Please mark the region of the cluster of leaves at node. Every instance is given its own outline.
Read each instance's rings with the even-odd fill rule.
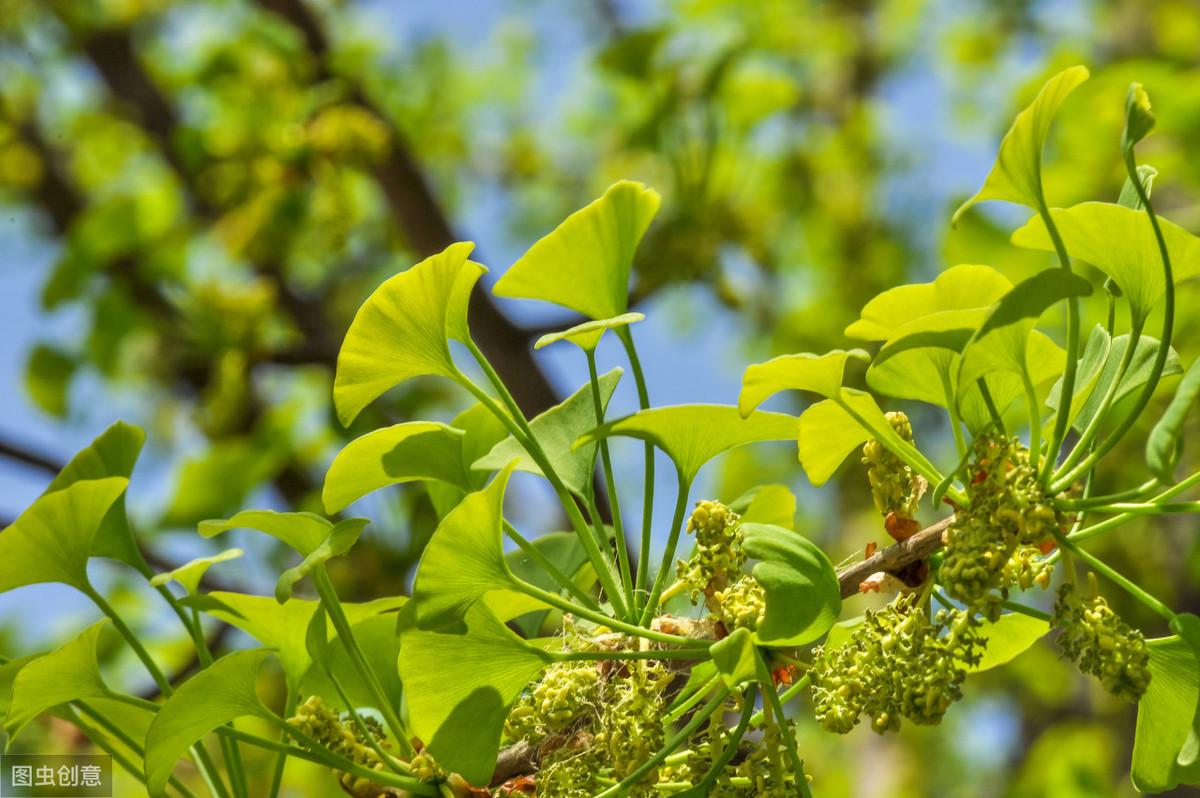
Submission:
[[[251,528],[296,552],[270,597],[200,590],[204,572],[237,554],[231,550],[156,576],[146,564],[125,515],[123,497],[143,435],[120,423],[98,438],[0,538],[0,591],[51,581],[74,586],[96,603],[159,685],[161,701],[141,699],[110,688],[97,663],[101,623],[52,653],[9,660],[0,671],[10,735],[44,712],[63,713],[103,746],[113,744],[104,717],[113,705],[139,713],[144,734],[124,741],[137,759],[121,756],[154,794],[192,794],[173,771],[188,756],[217,796],[248,794],[239,751],[247,745],[323,763],[355,795],[807,795],[821,765],[803,758],[786,704],[811,686],[818,722],[845,733],[865,716],[878,732],[940,720],[976,670],[1002,665],[1056,626],[1064,653],[1111,692],[1141,702],[1132,775],[1148,791],[1200,780],[1196,672],[1200,619],[1172,611],[1080,545],[1137,515],[1196,511],[1195,503],[1169,501],[1200,481],[1200,474],[1176,481],[1183,420],[1200,392],[1200,370],[1192,365],[1145,443],[1151,482],[1113,496],[1092,496],[1092,472],[1134,426],[1164,379],[1183,370],[1172,348],[1174,282],[1200,273],[1200,240],[1153,214],[1148,176],[1133,153],[1154,122],[1141,87],[1131,90],[1122,153],[1130,179],[1120,202],[1051,210],[1043,194],[1039,167],[1052,116],[1088,72],[1079,66],[1054,76],[1016,121],[982,190],[966,204],[996,198],[1029,206],[1037,215],[1013,235],[1015,245],[1056,252],[1060,264],[1017,284],[986,265],[956,265],[930,283],[901,286],[872,299],[846,333],[880,348],[783,355],[747,368],[737,404],[652,407],[634,341],[628,291],[633,254],[659,206],[658,195],[638,183],[620,182],[531,247],[492,287],[498,296],[548,301],[588,319],[537,343],[575,345],[586,361],[591,379],[562,403],[528,419],[471,336],[466,306],[484,267],[468,259],[473,245],[456,244],[386,281],[361,305],[340,350],[332,400],[345,425],[382,394],[417,376],[446,378],[475,401],[449,424],[409,420],[362,435],[337,454],[325,478],[322,515],[251,510],[200,525],[203,537]],[[772,441],[795,441],[808,480],[819,486],[858,449],[883,530],[903,546],[919,532],[921,504],[952,509],[940,556],[910,558],[863,585],[901,594],[887,606],[836,625],[845,591],[829,557],[794,527],[795,497],[783,486],[763,486],[727,502],[701,501],[685,519],[698,471],[730,448]],[[367,521],[340,515],[372,490],[423,482],[441,518],[417,569],[412,595],[355,604],[341,602],[327,568],[362,536]],[[202,669],[176,686],[89,578],[92,557],[114,558],[151,582],[194,642]],[[505,495],[516,471],[546,480],[558,498],[570,529],[530,539],[505,516]],[[942,469],[918,445],[906,415],[880,407],[880,396],[944,408],[959,461]],[[1163,617],[1175,635],[1148,642],[1095,592],[1076,587],[1080,563]],[[642,524],[636,538],[612,458],[610,440],[625,437],[644,442]],[[1083,339],[1080,299],[1094,293],[1071,256],[1107,273],[1107,303],[1128,305],[1130,330],[1118,335],[1112,312]],[[610,332],[625,353],[641,410],[617,419],[606,413],[624,369],[599,373],[596,347]],[[661,558],[653,564],[655,449],[672,463],[678,488]],[[239,627],[263,645],[214,659],[204,640],[201,613]],[[260,667],[275,658],[287,689],[284,707],[267,707],[257,694]],[[772,395],[793,389],[818,396],[799,417],[758,409]],[[1066,349],[1036,327],[1043,314],[1064,305]],[[1034,607],[1061,562],[1062,578],[1053,616]],[[1151,309],[1166,310],[1159,339],[1145,334]],[[612,503],[611,524],[599,511],[598,478]],[[224,775],[207,751],[213,741],[222,747]],[[689,532],[695,546],[688,557],[677,550]]]

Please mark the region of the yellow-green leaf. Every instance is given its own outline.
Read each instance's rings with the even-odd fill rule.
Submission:
[[[297,565],[282,572],[276,584],[275,593],[277,601],[283,603],[290,598],[297,583],[332,558],[343,555],[356,543],[369,520],[364,518],[349,518],[332,525],[325,539]]]
[[[268,535],[284,543],[304,556],[311,554],[326,539],[333,524],[328,520],[316,514],[307,512],[279,512],[268,510],[245,510],[228,519],[202,521],[198,527],[200,535],[207,538],[235,529],[243,528],[252,529]]]
[[[179,582],[185,589],[188,594],[196,594],[201,580],[208,569],[217,564],[239,558],[243,555],[243,551],[237,548],[233,548],[221,552],[215,555],[196,558],[170,571],[157,574],[150,579],[150,585],[155,586],[162,586],[174,581]]]
[[[1024,205],[1036,209],[1042,202],[1041,162],[1044,148],[1054,116],[1068,94],[1089,77],[1089,71],[1083,66],[1074,66],[1055,75],[1045,84],[1031,105],[1020,112],[1001,142],[996,160],[981,189],[955,212],[952,224],[956,224],[963,213],[976,203],[987,200],[1002,200]]]
[[[322,495],[325,511],[331,514],[339,512],[362,496],[386,486],[417,480],[438,480],[466,490],[471,490],[471,482],[461,457],[463,431],[440,423],[419,421],[402,423],[371,432],[350,442],[336,456],[326,475]]]
[[[644,320],[645,316],[640,313],[633,312],[622,314],[613,318],[587,321],[562,331],[550,333],[541,336],[534,344],[535,350],[560,341],[568,341],[589,352],[594,350],[604,334],[608,330],[626,326]]]
[[[467,305],[471,290],[485,268],[467,259],[474,245],[466,242],[455,244],[386,281],[373,292],[359,309],[347,333],[338,357],[334,388],[334,401],[340,422],[348,426],[365,407],[389,389],[413,377],[424,375],[438,375],[457,380],[458,374],[449,349],[449,340],[465,341],[469,336],[466,324]]]
[[[1140,700],[1133,748],[1131,773],[1134,786],[1141,792],[1156,793],[1173,789],[1180,784],[1200,784],[1200,761],[1185,767],[1177,763],[1178,755],[1191,731],[1200,693],[1200,666],[1191,645],[1177,635],[1148,641],[1151,677],[1147,691]]]
[[[603,196],[570,216],[557,228],[534,244],[494,285],[496,296],[544,300],[572,309],[592,319],[610,319],[627,311],[629,282],[634,252],[660,205],[660,195],[639,183],[622,180],[610,187]]]
[[[868,363],[871,357],[861,349],[847,350],[834,350],[822,355],[806,353],[779,356],[764,363],[750,365],[744,373],[738,406],[743,416],[747,416],[764,401],[775,394],[785,390],[800,390],[813,392],[827,398],[835,396],[842,386],[846,362],[852,358]]]
[[[755,411],[744,416],[731,406],[694,404],[652,408],[603,425],[583,435],[574,445],[578,446],[606,437],[619,436],[636,438],[652,443],[666,453],[676,465],[686,482],[690,482],[705,464],[714,457],[730,449],[751,443],[794,439],[797,431],[796,417],[779,413]]]
[[[58,705],[81,699],[108,697],[112,695],[99,670],[97,655],[97,640],[109,621],[105,619],[91,626],[75,638],[59,648],[26,663],[17,674],[13,682],[11,699],[3,728],[10,738],[15,737],[26,724],[42,713]]]

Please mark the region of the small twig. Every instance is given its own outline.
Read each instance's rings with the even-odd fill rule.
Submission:
[[[943,545],[943,533],[952,521],[954,516],[949,516],[920,531],[903,541],[881,550],[870,557],[839,570],[838,575],[842,598],[847,598],[859,593],[862,581],[873,574],[880,572],[894,573],[913,562],[923,559],[940,549]]]

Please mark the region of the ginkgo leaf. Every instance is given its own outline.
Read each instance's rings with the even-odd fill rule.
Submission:
[[[1173,789],[1180,784],[1200,784],[1200,761],[1186,766],[1179,765],[1178,756],[1191,731],[1200,694],[1200,665],[1190,644],[1177,635],[1148,641],[1151,678],[1146,692],[1139,702],[1132,757],[1131,774],[1134,786],[1141,792],[1156,793]]]
[[[563,402],[545,411],[530,422],[530,427],[554,470],[568,489],[580,497],[586,495],[590,489],[595,459],[596,443],[573,448],[573,444],[586,432],[594,428],[597,422],[591,386],[588,382]],[[516,460],[516,470],[542,475],[541,469],[515,438],[510,436],[494,446],[488,454],[478,459],[472,466],[477,470],[495,471]],[[614,369],[598,377],[601,406],[606,408],[623,372],[621,368]]]
[[[640,313],[633,312],[622,314],[613,318],[587,321],[562,331],[550,333],[541,336],[533,345],[536,350],[560,341],[568,341],[589,352],[594,350],[604,334],[608,330],[626,326],[644,320],[645,316]]]
[[[113,694],[105,682],[99,670],[97,655],[97,642],[100,634],[108,623],[107,618],[91,626],[74,639],[57,649],[30,661],[17,673],[12,686],[11,699],[3,728],[10,738],[15,737],[26,724],[42,713],[58,705],[81,699],[109,697]]]
[[[1089,296],[1094,288],[1085,278],[1060,268],[1053,268],[1036,274],[1020,282],[998,300],[976,333],[976,338],[982,338],[994,331],[1026,321],[1036,321],[1046,310],[1064,299]]]
[[[1106,329],[1100,325],[1096,325],[1092,330],[1084,347],[1084,351],[1078,363],[1074,397],[1071,406],[1071,421],[1074,422],[1083,406],[1091,396],[1109,360],[1113,339]],[[1046,401],[1047,406],[1057,411],[1060,405],[1062,382],[1061,378],[1053,386]]]
[[[436,375],[458,380],[459,373],[453,362],[449,347],[449,340],[467,340],[466,314],[469,294],[485,268],[467,259],[474,245],[465,242],[454,244],[390,279],[377,288],[358,310],[339,351],[334,387],[334,401],[340,422],[348,426],[365,407],[389,389],[413,377],[425,375]]]
[[[402,423],[373,431],[350,442],[336,456],[326,475],[322,495],[323,505],[327,513],[336,513],[366,494],[387,486],[417,480],[439,480],[466,490],[471,490],[471,483],[461,458],[461,440],[463,432],[441,423],[419,421]]]
[[[460,442],[460,461],[462,470],[467,476],[469,487],[465,490],[445,482],[426,482],[425,487],[439,517],[443,517],[468,493],[481,488],[486,484],[490,475],[484,471],[472,471],[472,465],[510,434],[505,424],[486,406],[476,403],[457,415],[450,425],[463,433]]]
[[[637,438],[652,443],[666,453],[675,464],[686,482],[690,482],[707,461],[730,449],[755,442],[792,440],[797,434],[797,418],[781,413],[754,411],[743,417],[736,408],[722,405],[693,404],[651,408],[605,424],[587,433],[578,440],[577,446],[607,437],[618,436]]]
[[[345,554],[358,540],[369,520],[364,518],[350,518],[341,521],[331,527],[326,538],[297,565],[282,572],[276,584],[275,591],[276,598],[281,604],[289,599],[297,583],[332,558]]]
[[[396,611],[378,612],[354,622],[348,605],[344,605],[352,619],[351,631],[360,651],[379,682],[385,696],[394,708],[400,705],[403,691],[396,665],[399,652],[400,640],[396,633]],[[316,694],[333,697],[337,695],[337,690],[326,675],[326,671],[336,676],[353,707],[377,707],[378,701],[369,686],[363,682],[345,646],[338,643],[334,633],[326,647],[328,659],[319,667],[310,668],[302,682],[301,691],[306,694]]]
[[[150,584],[157,587],[176,581],[182,585],[188,594],[195,594],[201,581],[208,569],[215,565],[241,557],[243,553],[242,549],[232,548],[211,556],[196,558],[170,571],[157,574],[150,579]]]
[[[765,613],[754,634],[755,640],[762,644],[776,646],[801,646],[819,639],[837,620],[841,607],[840,585],[833,565],[821,549],[798,532],[769,524],[742,523],[746,556],[755,563],[752,568],[753,577],[764,589]]]
[[[955,225],[964,212],[978,202],[989,200],[1002,200],[1024,205],[1036,209],[1043,201],[1041,170],[1042,155],[1053,119],[1058,109],[1069,93],[1089,77],[1089,71],[1083,66],[1074,66],[1055,75],[1043,86],[1033,103],[1018,114],[1012,126],[1001,141],[996,161],[980,190],[955,211],[952,221]]]
[[[798,448],[800,461],[811,483],[815,486],[824,485],[850,453],[871,438],[881,436],[896,448],[903,443],[872,396],[864,392],[852,389],[842,389],[837,399],[827,399],[811,405],[800,417],[798,427]]]
[[[768,484],[751,488],[729,504],[730,509],[740,515],[743,522],[749,522],[771,524],[789,529],[794,529],[797,504],[796,495],[784,485]]]
[[[464,615],[465,633],[423,632],[408,615],[418,603],[414,602],[401,615],[399,670],[406,694],[407,709],[413,732],[424,742],[439,765],[475,784],[488,784],[494,769],[507,711],[526,685],[553,660],[551,655],[516,636],[481,603],[474,604]]]
[[[975,264],[960,264],[946,270],[931,282],[905,285],[886,290],[869,301],[862,310],[859,319],[846,328],[845,334],[854,339],[883,341],[893,338],[897,330],[916,319],[938,312],[988,307],[1011,289],[1012,285],[1008,278],[990,266]]]
[[[968,385],[981,378],[989,377],[995,372],[1002,372],[1018,376],[1027,372],[1036,389],[1039,401],[1043,401],[1053,384],[1063,372],[1065,365],[1065,351],[1039,330],[1033,329],[1033,320],[1027,320],[995,330],[985,337],[972,340],[964,350],[960,359],[957,385]],[[1020,392],[1019,382],[1014,382],[1013,391]],[[1005,404],[1012,400],[1005,397]],[[998,407],[1001,400],[996,398]]]
[[[846,362],[851,359],[869,362],[870,356],[861,349],[849,350],[834,350],[822,355],[806,353],[779,356],[764,363],[750,365],[744,372],[738,407],[743,416],[747,416],[764,401],[775,394],[785,390],[800,390],[813,392],[825,397],[835,396],[842,387]]]
[[[727,687],[733,689],[756,678],[756,655],[753,636],[748,629],[742,627],[736,629],[724,638],[711,645],[709,649],[711,659]]]
[[[610,319],[627,311],[630,273],[636,248],[658,209],[661,199],[656,192],[637,182],[621,181],[610,187],[603,196],[570,216],[553,231],[538,241],[500,277],[493,290],[497,296],[543,300],[572,309],[592,319]]]
[[[59,490],[42,495],[0,535],[0,593],[28,585],[59,582],[86,591],[88,583],[86,565],[93,550],[94,538],[110,509],[127,488],[128,480],[122,477],[109,477],[103,479],[79,481]]]
[[[484,489],[470,494],[441,521],[427,544],[418,566],[412,593],[415,623],[423,630],[453,628],[460,623],[467,610],[480,599],[494,591],[513,591],[515,582],[505,560],[502,543],[503,500],[508,479],[512,470],[510,466],[504,470]],[[543,607],[542,603],[522,597],[515,610],[518,614]]]
[[[1091,422],[1099,411],[1104,397],[1118,376],[1120,363],[1124,358],[1130,342],[1130,336],[1125,334],[1113,338],[1109,350],[1108,357],[1096,379],[1095,387],[1074,416],[1074,426],[1081,431]],[[1153,374],[1155,361],[1160,345],[1158,339],[1144,335],[1140,336],[1128,366],[1120,376],[1120,380],[1113,398],[1114,405],[1146,384]],[[1173,348],[1168,353],[1161,373],[1161,377],[1170,377],[1182,372],[1178,354]]]
[[[1145,212],[1108,203],[1089,202],[1062,209],[1052,209],[1051,213],[1064,244],[1071,257],[1087,262],[1104,272],[1115,281],[1130,304],[1133,324],[1141,325],[1161,300],[1165,289],[1163,266],[1156,236]],[[1178,282],[1200,274],[1200,239],[1168,220],[1159,217],[1158,221],[1170,256],[1174,281]],[[1042,218],[1034,217],[1011,236],[1015,245],[1038,250],[1053,251],[1053,245]]]
[[[1149,435],[1146,445],[1146,461],[1152,473],[1166,485],[1173,481],[1173,474],[1178,458],[1178,447],[1184,423],[1192,408],[1200,397],[1200,360],[1194,362],[1186,372],[1166,410]]]
[[[233,652],[219,659],[184,683],[168,698],[153,720],[147,733],[144,759],[147,790],[153,796],[161,796],[177,761],[191,746],[215,729],[239,717],[255,716],[271,720],[278,720],[262,703],[258,697],[256,687],[258,671],[270,652],[262,649]]]
[[[1002,614],[996,622],[982,623],[977,632],[986,643],[978,663],[968,668],[969,672],[980,672],[1006,664],[1031,647],[1049,631],[1049,622],[1020,613],[1013,612]]]
[[[199,534],[207,539],[231,530],[242,528],[252,529],[268,535],[284,543],[304,556],[310,555],[326,538],[333,524],[328,520],[316,514],[307,512],[279,512],[268,510],[245,510],[228,519],[202,521],[198,527]]]
[[[117,420],[69,461],[50,483],[43,495],[61,490],[79,481],[117,477],[130,478],[145,441],[145,433],[141,428]],[[139,569],[144,568],[144,560],[136,543],[126,515],[125,498],[123,493],[109,510],[96,533],[92,546],[92,555],[118,560]]]

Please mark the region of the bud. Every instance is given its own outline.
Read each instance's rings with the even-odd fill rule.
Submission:
[[[1123,132],[1123,149],[1131,147],[1136,144],[1149,134],[1155,125],[1156,121],[1148,96],[1142,84],[1136,82],[1131,85],[1127,95],[1125,128]]]

